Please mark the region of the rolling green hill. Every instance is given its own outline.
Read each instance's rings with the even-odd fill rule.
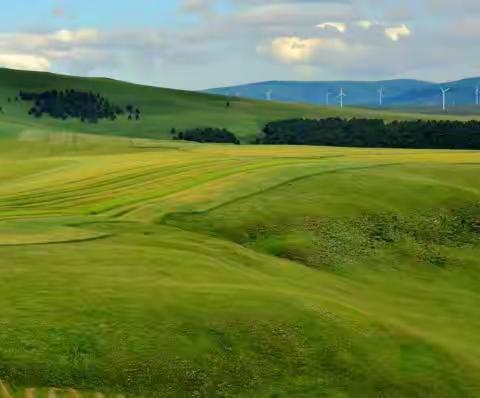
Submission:
[[[479,210],[478,153],[472,152],[409,150],[361,150],[329,148],[209,145],[85,135],[53,132],[49,135],[32,134],[3,140],[0,151],[0,307],[2,311],[0,334],[0,377],[18,388],[51,386],[143,396],[455,397],[478,396],[479,348]]]
[[[393,112],[380,112],[376,110],[348,109],[344,110],[306,105],[287,104],[235,98],[231,100],[232,107],[226,109],[225,97],[182,91],[136,85],[102,78],[82,78],[45,73],[18,71],[0,68],[0,103],[5,113],[0,115],[0,133],[4,135],[18,132],[35,130],[56,131],[73,131],[98,134],[163,139],[168,139],[172,128],[179,130],[195,127],[216,127],[229,129],[245,142],[253,140],[266,123],[275,120],[303,117],[316,118],[328,116],[363,117],[378,117],[388,120],[425,118],[434,116],[423,116]],[[46,117],[37,120],[27,114],[30,104],[18,102],[8,103],[6,99],[15,97],[19,90],[40,92],[54,89],[60,90],[72,89],[98,92],[117,104],[123,106],[132,103],[141,108],[143,116],[141,121],[128,121],[126,117],[113,121],[103,121],[96,124],[86,124],[76,120],[63,121]],[[468,115],[457,116],[439,115],[434,118],[447,118],[470,119]]]
[[[4,71],[0,83],[8,98],[21,83],[23,89],[66,87],[95,89],[113,100],[138,103],[147,115],[138,125],[126,120],[92,125],[48,119],[29,119],[17,104],[6,104],[0,125],[0,379],[13,386],[12,395],[20,397],[27,386],[45,392],[50,387],[75,388],[89,397],[99,390],[107,396],[158,397],[480,397],[480,261],[480,169],[478,151],[363,149],[308,147],[197,144],[151,138],[167,136],[173,122],[196,125],[198,121],[228,127],[247,139],[263,120],[307,110],[322,113],[326,109],[240,100],[228,111],[219,97],[135,86],[108,80],[92,80]]]

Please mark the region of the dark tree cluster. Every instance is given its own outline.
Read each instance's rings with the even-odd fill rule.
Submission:
[[[182,140],[193,141],[203,143],[227,143],[240,144],[240,142],[235,135],[226,129],[214,128],[206,127],[208,128],[198,128],[192,129],[177,133],[175,129],[172,129],[171,134],[173,135],[173,139]]]
[[[268,123],[263,130],[264,136],[257,139],[257,143],[264,144],[313,145],[360,147],[418,148],[445,149],[480,149],[480,121],[437,121],[433,120],[397,121],[386,123],[380,119],[356,119],[327,118],[318,120],[296,119]]]
[[[128,120],[134,120],[132,119],[138,120],[140,119],[141,111],[140,112],[139,108],[136,108],[132,105],[127,105],[126,108],[126,110],[128,114]]]
[[[129,104],[125,109],[119,106],[114,104],[98,93],[78,91],[73,89],[67,89],[65,90],[54,90],[38,93],[19,91],[19,98],[24,101],[34,102],[28,113],[33,116],[39,118],[45,113],[53,118],[61,119],[76,118],[81,120],[82,122],[95,123],[102,119],[113,120],[127,112],[129,120],[135,119],[140,120],[140,110]]]

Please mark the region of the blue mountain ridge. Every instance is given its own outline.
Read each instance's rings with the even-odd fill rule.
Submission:
[[[292,103],[307,103],[321,105],[325,105],[327,92],[330,91],[330,106],[339,102],[337,96],[339,91],[342,87],[347,95],[344,100],[345,105],[374,107],[379,106],[379,89],[384,88],[383,106],[396,107],[421,106],[428,107],[441,105],[441,97],[440,87],[447,87],[452,89],[447,95],[447,102],[449,106],[456,105],[460,106],[475,105],[475,87],[480,85],[480,77],[442,83],[436,83],[411,79],[403,79],[376,81],[270,81],[227,87],[223,87],[204,90],[204,92],[228,96],[237,96],[254,99],[267,99],[267,92],[271,92],[271,100]]]

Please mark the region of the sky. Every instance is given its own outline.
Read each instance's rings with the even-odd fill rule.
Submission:
[[[0,66],[18,69],[35,70],[86,76],[103,76],[145,84],[193,90],[268,80],[375,80],[399,78],[411,78],[441,82],[480,75],[480,0],[18,0],[3,2],[0,17]]]

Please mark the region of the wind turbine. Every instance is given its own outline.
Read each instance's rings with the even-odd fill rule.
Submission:
[[[271,89],[267,91],[266,94],[266,100],[268,101],[272,101],[272,93],[273,93],[272,89]]]
[[[480,105],[480,88],[478,85],[475,89],[476,103],[477,106]]]
[[[332,93],[330,89],[328,89],[326,93],[326,105],[328,106],[330,103],[330,97]]]
[[[450,88],[445,88],[441,87],[440,89],[442,93],[442,108],[445,113],[446,111],[446,94],[452,89]]]
[[[339,98],[340,102],[340,106],[343,110],[343,98],[347,96],[343,89],[344,88],[341,88],[338,96],[337,97]]]
[[[382,87],[377,90],[377,91],[379,95],[379,105],[381,106],[383,105],[383,101],[385,93],[385,91],[384,87]]]

